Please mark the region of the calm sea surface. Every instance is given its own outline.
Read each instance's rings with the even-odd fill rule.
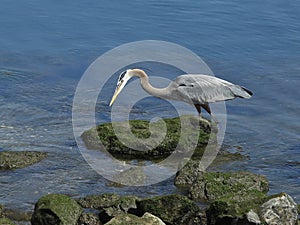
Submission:
[[[200,56],[208,65],[216,76],[247,87],[255,93],[251,100],[234,100],[226,103],[228,115],[224,144],[241,147],[243,154],[248,155],[251,159],[226,165],[223,169],[230,170],[247,170],[265,175],[270,181],[270,194],[284,191],[293,196],[296,202],[300,203],[300,87],[300,1],[268,0],[236,1],[215,0],[213,1],[175,0],[161,1],[156,0],[140,1],[136,0],[128,1],[39,1],[35,0],[17,1],[2,0],[0,11],[0,150],[22,151],[31,150],[49,152],[49,157],[40,163],[24,169],[0,172],[0,203],[13,208],[32,210],[36,200],[43,195],[49,193],[62,193],[78,196],[95,193],[110,192],[148,196],[177,192],[170,179],[155,185],[144,187],[112,187],[86,163],[79,151],[73,135],[72,126],[72,103],[76,86],[87,67],[99,56],[119,45],[134,41],[145,40],[160,40],[173,42],[188,48]],[[174,112],[168,112],[169,107],[154,107],[158,99],[152,98],[147,106],[136,110],[136,117],[152,119],[154,113],[166,117]],[[97,110],[98,122],[109,121],[110,109],[107,105],[115,86],[108,87],[110,92],[104,95]],[[165,73],[172,72],[172,68],[154,67],[147,65],[152,72]]]

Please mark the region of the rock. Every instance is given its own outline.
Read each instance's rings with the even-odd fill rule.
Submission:
[[[108,207],[103,207],[101,212],[99,214],[100,220],[104,223],[110,220],[114,217],[121,215],[122,215],[125,213],[131,212],[135,212],[137,207],[136,204],[136,200],[138,200],[138,198],[134,196],[125,196],[121,197],[110,206]]]
[[[177,173],[174,180],[174,184],[179,187],[191,187],[193,183],[197,180],[197,178],[201,176],[202,177],[204,172],[203,171],[200,167],[200,161],[196,160],[189,160],[184,167],[179,171]]]
[[[12,222],[12,221],[7,218],[0,218],[0,225],[16,225],[16,224]]]
[[[207,172],[200,174],[195,181],[191,186],[190,191],[190,196],[192,199],[205,200],[212,201],[221,198],[225,196],[239,196],[238,199],[248,194],[248,193],[253,194],[257,191],[258,192],[267,193],[268,189],[268,183],[267,179],[263,176],[256,174],[245,172]]]
[[[84,208],[101,209],[108,207],[113,206],[115,202],[117,202],[120,198],[120,196],[114,193],[108,193],[104,194],[94,195],[89,195],[83,198],[77,199],[78,204],[82,207]]]
[[[118,216],[119,215],[124,215],[124,213],[131,212],[135,212],[137,207],[136,202],[139,198],[135,196],[121,196],[114,194],[102,194],[98,195],[91,195],[87,196],[84,198],[78,199],[77,201],[82,207],[87,208],[91,208],[95,209],[100,210],[99,216],[101,223],[105,223],[109,221],[114,217]]]
[[[266,196],[266,192],[268,191],[268,182],[266,178],[260,175],[246,172],[204,172],[200,170],[196,163],[194,163],[184,168],[176,175],[175,184],[185,185],[190,188],[189,191],[189,196],[195,200],[204,200],[211,203],[207,211],[207,215],[209,224],[232,224],[235,220],[239,224],[257,224],[257,217],[255,216],[259,211],[259,206],[263,203]]]
[[[29,166],[38,162],[46,158],[47,154],[47,153],[42,152],[30,151],[2,151],[4,152],[0,152],[0,170],[6,170],[22,168]]]
[[[298,215],[297,209],[297,205],[292,198],[292,197],[285,193],[281,193],[277,195],[270,196],[268,201],[265,202],[261,207],[261,216],[264,222],[269,225],[275,225],[282,224],[293,225],[297,223]]]
[[[142,216],[142,219],[149,220],[149,223],[151,220],[153,225],[155,224],[160,225],[165,225],[165,223],[159,218],[147,212]]]
[[[5,210],[3,206],[1,204],[0,207],[0,218],[6,217],[5,216]]]
[[[246,215],[247,221],[248,221],[253,224],[261,224],[260,218],[259,218],[258,214],[251,209]]]
[[[135,185],[140,185],[145,183],[147,177],[143,170],[143,168],[139,167],[133,167],[129,169],[121,172],[116,176],[114,176],[114,179],[115,183],[132,186]]]
[[[32,225],[76,225],[77,221],[82,213],[82,208],[78,205],[76,201],[65,195],[59,194],[50,194],[40,198],[36,204],[31,220]]]
[[[195,143],[196,148],[193,154],[200,158],[204,152],[204,148],[207,144],[210,136],[210,127],[207,121],[201,121],[197,118],[192,116],[182,116],[163,120],[166,125],[167,129],[166,135],[161,143],[159,141],[155,142],[156,139],[148,143],[146,139],[150,137],[157,137],[157,140],[160,140],[163,128],[161,128],[162,120],[151,123],[151,127],[154,128],[152,133],[150,132],[149,127],[150,126],[149,121],[141,120],[131,120],[130,125],[131,133],[128,129],[128,122],[123,122],[105,123],[84,132],[81,136],[85,144],[88,149],[94,149],[103,150],[101,143],[102,143],[106,150],[115,157],[121,159],[145,159],[149,160],[158,159],[163,159],[170,155],[174,151],[178,144],[179,139],[184,132],[185,137],[183,143],[189,143],[192,141],[188,138],[195,133],[195,129],[190,129],[191,126],[197,127],[200,122],[200,128],[198,143]],[[130,148],[126,146],[119,140],[114,131],[113,126],[118,128],[118,130],[123,131],[122,134],[127,135],[124,138],[133,148]],[[181,121],[185,124],[192,124],[194,125],[189,125],[189,129],[186,129],[181,133]],[[146,141],[144,142],[137,142],[136,139],[132,139],[131,132],[137,137]],[[178,146],[184,156],[186,153],[184,146]],[[136,150],[134,148],[143,149],[144,150]]]
[[[265,197],[265,194],[259,191],[255,190],[250,190],[250,191],[235,195],[233,194],[225,196],[211,202],[207,210],[207,214],[208,220],[210,225],[234,224],[242,224],[240,225],[249,224],[257,224],[257,218],[254,214],[258,214],[260,206],[264,201]]]
[[[93,214],[89,213],[82,213],[77,222],[77,225],[102,225],[102,224],[97,216]]]
[[[165,225],[165,223],[163,222],[157,217],[148,213],[146,213],[141,217],[140,217],[130,214],[121,214],[111,219],[106,225]]]
[[[152,198],[144,199],[137,201],[137,210],[138,214],[142,215],[147,212],[148,212],[162,219],[166,224],[179,225],[183,224],[187,225],[194,224],[206,224],[206,220],[205,213],[192,201],[185,196],[177,195],[168,195],[162,196]]]

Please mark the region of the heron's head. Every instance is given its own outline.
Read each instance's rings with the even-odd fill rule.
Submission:
[[[124,87],[128,81],[133,75],[134,77],[133,70],[131,69],[127,69],[129,70],[124,71],[120,74],[118,79],[117,86],[114,93],[109,105],[110,106],[112,105],[118,95]]]

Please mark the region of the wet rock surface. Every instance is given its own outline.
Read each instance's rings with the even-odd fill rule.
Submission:
[[[143,159],[152,160],[163,159],[170,155],[175,149],[184,157],[192,152],[187,152],[185,146],[187,145],[191,145],[195,146],[194,156],[201,157],[203,153],[204,149],[208,142],[211,133],[209,121],[204,120],[200,120],[196,117],[190,116],[181,116],[176,118],[160,120],[152,123],[144,120],[132,120],[129,122],[118,122],[102,124],[85,132],[81,136],[87,148],[92,149],[103,150],[103,147],[111,154],[115,157],[121,159]],[[119,139],[115,133],[115,130],[119,130],[122,135],[122,140],[126,142],[126,146]],[[152,137],[151,141],[146,141],[150,136]],[[199,132],[199,124],[201,128]]]
[[[256,174],[245,172],[203,172],[200,166],[200,161],[192,160],[185,165],[176,175],[174,182],[175,185],[181,187],[185,187],[189,189],[189,195],[191,199],[198,200],[206,200],[211,201],[225,196],[234,195],[241,195],[257,191],[263,193],[267,193],[268,189],[268,183],[267,179],[263,176]]]
[[[206,217],[204,212],[192,201],[185,196],[177,195],[169,195],[165,196],[162,196],[146,199],[141,200],[137,202],[137,209],[138,213],[143,213],[148,212],[159,217],[167,224],[187,224],[185,225],[194,224],[206,224]]]
[[[78,205],[76,201],[65,195],[59,194],[50,194],[40,198],[36,204],[31,220],[31,225],[51,225],[55,224],[64,225],[75,225],[77,222],[82,212],[82,208]]]
[[[47,154],[47,153],[42,152],[30,151],[2,151],[4,152],[0,152],[0,170],[7,170],[23,168],[34,164],[37,163],[46,158]]]

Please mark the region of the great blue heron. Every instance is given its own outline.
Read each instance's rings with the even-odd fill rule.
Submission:
[[[237,97],[244,98],[249,98],[252,96],[252,92],[245,88],[238,85],[233,84],[229,82],[213,76],[205,75],[190,74],[184,75],[179,76],[174,80],[165,88],[155,88],[149,83],[149,79],[147,74],[143,70],[139,69],[128,69],[120,74],[114,94],[109,105],[110,106],[112,105],[118,95],[124,87],[129,80],[131,78],[135,76],[140,78],[140,82],[143,89],[149,94],[159,98],[166,99],[181,101],[194,105],[198,112],[201,118],[201,108],[204,108],[211,116],[213,118],[209,103],[214,102],[223,101],[233,99]]]

